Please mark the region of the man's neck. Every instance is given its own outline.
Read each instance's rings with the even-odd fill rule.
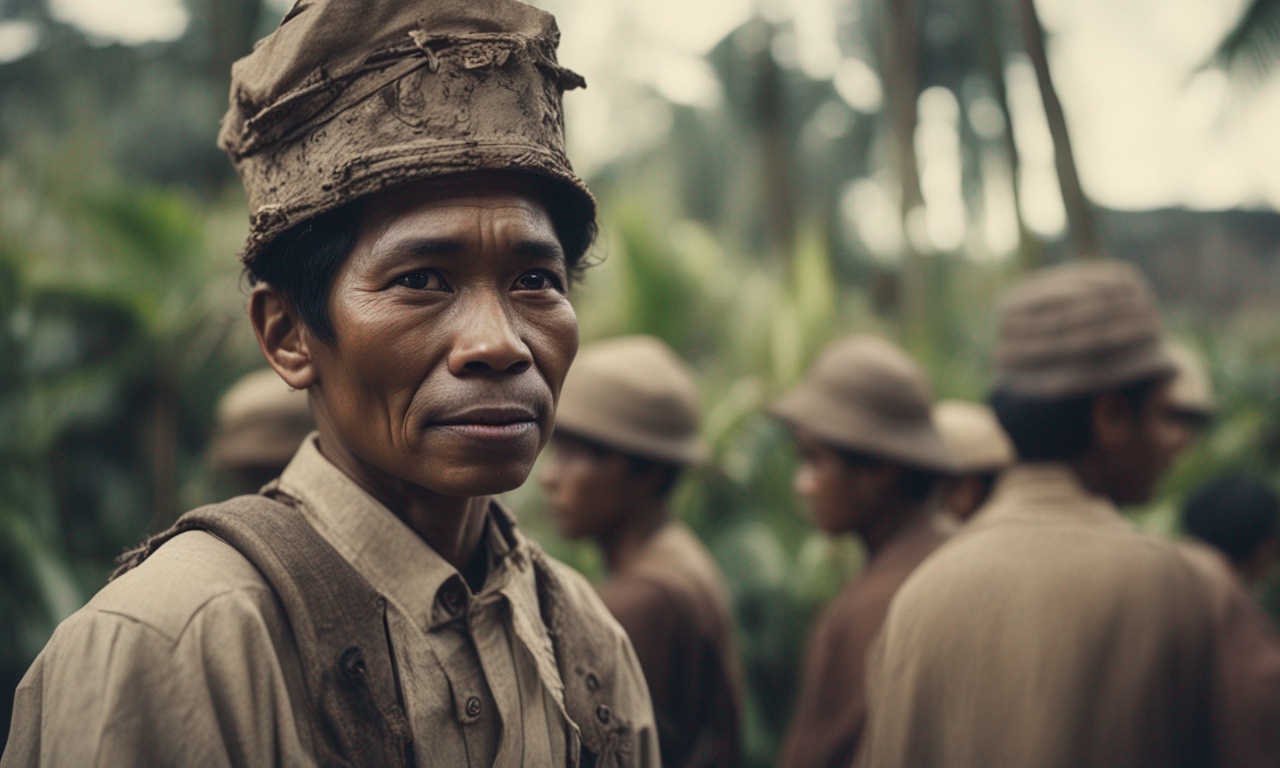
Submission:
[[[623,570],[629,566],[657,532],[671,520],[664,501],[652,500],[645,503],[624,518],[623,522],[613,529],[602,534],[597,539],[597,543],[601,546],[608,571],[614,573]]]
[[[1105,459],[1096,456],[1094,452],[1088,452],[1080,457],[1065,463],[1070,469],[1083,489],[1092,496],[1104,497],[1118,504],[1110,491],[1105,464]]]
[[[926,503],[910,502],[901,500],[888,503],[888,508],[871,523],[862,530],[856,532],[866,548],[868,561],[873,560],[893,541],[920,527],[930,524],[931,513]]]
[[[477,551],[481,548],[491,500],[489,496],[465,497],[446,496],[394,478],[341,450],[332,450],[323,439],[319,443],[320,452],[341,471],[406,524],[434,551],[457,569],[470,582],[477,574]],[[486,561],[479,560],[482,567]]]

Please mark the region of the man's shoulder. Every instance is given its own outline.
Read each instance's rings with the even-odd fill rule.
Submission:
[[[175,643],[201,612],[214,604],[247,613],[278,613],[279,609],[271,586],[247,558],[230,545],[210,533],[196,530],[180,534],[168,541],[139,565],[108,584],[82,609],[81,614],[108,615],[144,625]]]
[[[1139,530],[1119,519],[1112,525],[1087,525],[1044,523],[987,524],[972,530],[963,530],[933,553],[903,584],[893,604],[930,606],[951,605],[964,612],[970,605],[988,600],[992,594],[1008,594],[1010,590],[1043,591],[1057,586],[1073,595],[1091,595],[1108,604],[1157,601],[1180,604],[1203,603],[1196,596],[1208,597],[1209,572],[1172,539]]]

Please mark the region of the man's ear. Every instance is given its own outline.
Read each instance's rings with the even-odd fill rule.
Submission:
[[[290,387],[300,390],[308,389],[317,380],[310,347],[311,341],[310,334],[291,303],[270,285],[264,283],[255,288],[250,298],[249,313],[260,348],[270,365]]]
[[[1130,438],[1135,427],[1135,415],[1127,399],[1120,392],[1106,392],[1095,397],[1090,413],[1093,441],[1096,447],[1104,449],[1115,449],[1124,447]]]

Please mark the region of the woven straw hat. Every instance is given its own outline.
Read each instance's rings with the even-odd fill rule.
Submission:
[[[686,465],[704,463],[710,454],[699,436],[700,411],[698,387],[693,375],[684,362],[662,340],[649,336],[629,336],[600,341],[584,346],[578,355],[564,383],[557,410],[556,429],[597,442],[620,452],[660,461]]]
[[[1001,471],[1015,462],[1015,449],[990,408],[979,403],[957,400],[946,400],[935,404],[933,411],[934,422],[957,461],[957,474],[984,473]]]
[[[306,392],[290,389],[274,370],[266,369],[248,374],[231,387],[220,401],[217,411],[215,433],[207,456],[213,468],[225,470],[253,467],[282,467],[286,465],[304,439],[315,427]]]
[[[552,15],[513,0],[300,0],[278,28],[232,67],[231,106],[222,123],[218,143],[231,157],[243,182],[250,209],[250,233],[242,256],[247,262],[290,227],[360,197],[406,183],[469,171],[520,171],[550,179],[570,192],[566,198],[593,219],[595,200],[571,167],[564,149],[562,92],[585,85],[584,79],[556,63],[559,32]]]
[[[821,353],[803,381],[776,402],[770,411],[781,420],[809,431],[824,442],[846,450],[897,461],[912,466],[944,472],[952,471],[956,463],[934,424],[931,414],[932,393],[923,371],[905,352],[886,340],[871,336],[855,336],[833,342]]]
[[[1007,393],[1046,398],[1058,398],[1092,394],[1157,376],[1171,375],[1175,368],[1165,345],[1158,308],[1148,282],[1131,266],[1115,262],[1071,263],[1040,270],[1013,287],[999,304],[996,389]]]

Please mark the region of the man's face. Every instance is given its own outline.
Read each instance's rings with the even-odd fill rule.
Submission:
[[[1107,447],[1107,456],[1103,464],[1109,468],[1110,497],[1118,504],[1137,504],[1149,500],[1158,481],[1180,451],[1186,447],[1186,434],[1169,397],[1170,386],[1167,381],[1154,387],[1137,411],[1129,410],[1125,421]]]
[[[793,434],[801,459],[795,474],[793,484],[796,494],[804,504],[812,522],[821,530],[832,535],[861,530],[875,517],[881,500],[879,484],[873,466],[853,462],[842,452],[818,440],[804,428],[794,427]]]
[[[311,341],[316,380],[311,389],[325,454],[355,477],[379,484],[405,484],[450,496],[477,496],[510,490],[522,484],[551,431],[556,398],[578,345],[576,316],[566,296],[567,276],[565,258],[547,211],[529,184],[511,176],[479,175],[395,190],[366,199],[356,244],[334,279],[328,302],[337,339],[333,344]]]
[[[548,506],[562,535],[570,540],[585,537],[599,538],[617,527],[635,507],[637,500],[646,498],[630,461],[623,455],[562,433],[556,433],[552,439],[551,448],[538,479],[546,497]]]

